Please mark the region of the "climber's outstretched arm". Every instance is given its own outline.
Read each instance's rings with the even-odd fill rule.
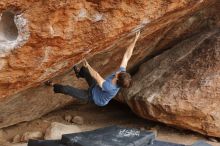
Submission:
[[[92,77],[97,81],[98,85],[102,88],[102,84],[103,84],[105,80],[100,76],[100,74],[91,67],[86,60],[84,60],[83,65],[87,68],[88,68],[89,71]]]
[[[126,68],[127,66],[127,64],[132,55],[133,51],[133,50],[138,39],[140,35],[140,31],[136,33],[136,36],[134,40],[129,46],[126,51],[123,57],[123,59],[121,63],[120,67],[122,67]]]

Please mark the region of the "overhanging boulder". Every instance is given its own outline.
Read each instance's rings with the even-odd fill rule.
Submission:
[[[220,136],[220,57],[220,28],[213,30],[200,33],[180,43],[169,50],[141,65],[139,72],[133,77],[134,83],[131,89],[124,91],[124,95],[126,102],[136,114],[144,118],[162,122],[167,124],[192,130],[208,135],[218,137]]]

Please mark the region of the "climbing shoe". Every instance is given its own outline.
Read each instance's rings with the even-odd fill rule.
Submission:
[[[55,93],[63,93],[63,86],[59,84],[54,84],[53,86],[54,88],[53,89]]]
[[[53,86],[53,82],[50,80],[47,81],[43,83],[47,86]]]
[[[77,78],[80,78],[79,71],[80,73],[80,68],[79,67],[75,65],[73,68],[73,69],[75,73]]]

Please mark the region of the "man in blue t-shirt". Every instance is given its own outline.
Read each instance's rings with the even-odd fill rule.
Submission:
[[[72,87],[72,86],[56,84],[53,85],[55,94],[56,93],[60,93],[72,96],[73,97],[83,100],[89,100],[93,102],[97,105],[100,106],[104,106],[108,104],[110,100],[114,98],[118,92],[120,88],[128,88],[130,87],[132,82],[130,74],[126,72],[126,70],[127,64],[132,55],[136,42],[139,38],[140,32],[138,32],[133,42],[130,44],[125,53],[119,69],[115,72],[109,76],[105,78],[105,79],[101,77],[99,73],[98,73],[90,66],[86,60],[84,60],[83,65],[80,70],[77,66],[73,68],[75,72],[77,77],[80,78],[80,77],[85,78],[89,86],[89,90],[84,90]]]

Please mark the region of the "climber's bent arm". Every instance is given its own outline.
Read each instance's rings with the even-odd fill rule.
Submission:
[[[92,77],[97,81],[98,85],[102,88],[102,84],[103,84],[105,80],[101,77],[99,73],[92,68],[88,63],[86,60],[84,66],[87,67]]]
[[[127,66],[127,64],[131,57],[136,43],[139,37],[140,33],[141,32],[137,32],[136,35],[135,39],[134,40],[129,46],[126,51],[123,57],[123,59],[121,63],[120,67],[122,67],[126,68]]]

